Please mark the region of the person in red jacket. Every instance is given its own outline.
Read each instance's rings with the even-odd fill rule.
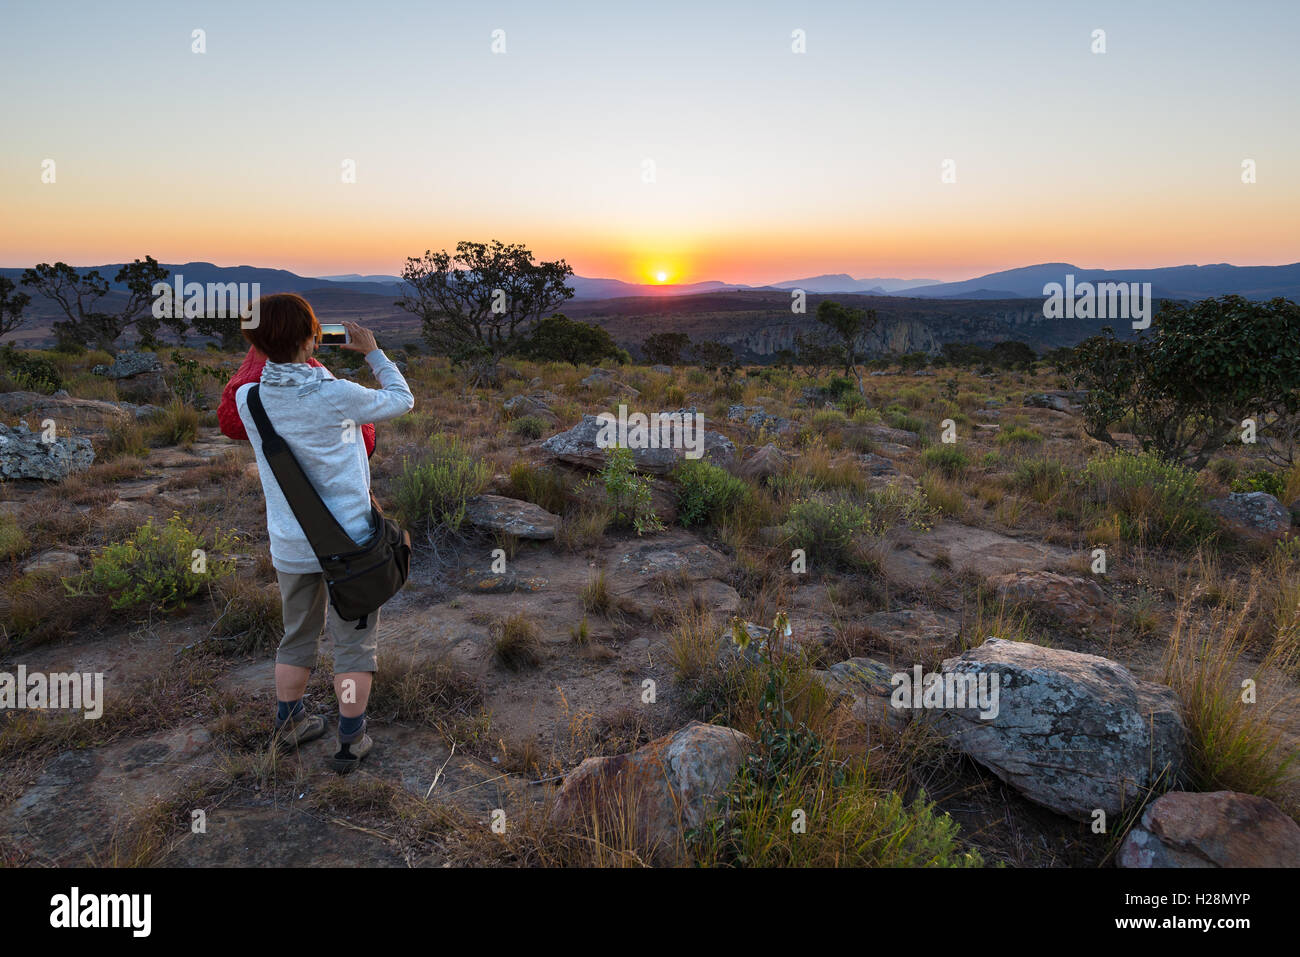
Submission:
[[[218,409],[219,430],[229,438],[240,441],[248,441],[249,437],[235,403],[235,392],[245,384],[259,382],[267,357],[254,347],[251,347],[240,367],[224,389]],[[367,455],[372,456],[375,448],[375,428],[373,424],[362,424],[362,433]],[[308,358],[308,364],[319,367],[323,364],[313,358]]]

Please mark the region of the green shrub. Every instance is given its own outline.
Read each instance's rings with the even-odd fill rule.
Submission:
[[[546,434],[548,427],[546,420],[536,415],[526,415],[512,421],[509,427],[514,434],[529,440],[536,440]]]
[[[432,435],[429,441],[430,455],[416,465],[404,460],[402,471],[394,483],[394,502],[403,522],[413,528],[433,528],[439,526],[453,534],[460,531],[468,501],[485,489],[492,475],[489,463],[474,457],[456,436]]]
[[[228,550],[236,541],[233,537],[218,534],[209,539],[190,529],[178,514],[174,514],[163,526],[156,526],[151,518],[126,541],[105,546],[93,557],[91,570],[82,575],[74,590],[107,595],[114,610],[142,607],[164,610],[182,606],[210,583],[214,584],[233,573],[234,559],[218,559],[217,553]]]
[[[935,469],[947,476],[953,478],[958,478],[964,475],[969,465],[969,460],[966,454],[954,444],[938,444],[927,448],[921,455],[922,464],[927,468]]]
[[[1285,474],[1266,471],[1257,471],[1232,481],[1231,490],[1239,493],[1264,492],[1277,498],[1281,499],[1285,497],[1287,484]]]
[[[628,448],[616,447],[607,450],[606,462],[598,477],[605,490],[607,502],[612,513],[612,520],[616,526],[633,527],[639,536],[645,532],[662,530],[664,526],[653,508],[651,488],[649,481],[635,472],[633,453]]]
[[[48,359],[15,349],[12,343],[8,343],[0,351],[0,364],[6,375],[23,389],[43,393],[52,393],[64,387],[62,377],[56,365]]]
[[[825,502],[810,500],[797,503],[791,507],[784,528],[788,542],[792,548],[803,548],[810,558],[820,557],[832,564],[851,565],[856,563],[857,557],[854,545],[854,536],[860,532],[869,531],[871,527],[870,515],[862,506],[850,501]]]
[[[1013,426],[1007,429],[999,431],[996,439],[997,445],[1024,444],[1040,444],[1044,440],[1042,434],[1030,428],[1022,426]]]
[[[684,461],[675,469],[674,477],[678,484],[677,495],[678,519],[683,526],[715,523],[730,511],[750,500],[751,489],[743,480],[733,476],[724,469],[701,459]]]
[[[1121,537],[1132,541],[1152,539],[1170,543],[1194,541],[1212,532],[1216,524],[1200,503],[1195,472],[1167,461],[1153,452],[1132,453],[1117,451],[1092,458],[1080,473],[1079,480],[1086,500],[1096,508],[1113,513],[1118,519]]]

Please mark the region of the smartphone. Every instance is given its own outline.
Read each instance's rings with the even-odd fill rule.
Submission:
[[[342,323],[322,323],[320,341],[321,345],[342,345],[350,343],[350,336]]]

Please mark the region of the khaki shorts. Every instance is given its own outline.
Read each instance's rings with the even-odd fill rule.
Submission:
[[[318,643],[324,625],[333,643],[334,674],[376,671],[378,610],[368,615],[366,628],[358,630],[356,621],[344,622],[328,602],[323,573],[299,575],[276,571],[282,599],[284,634],[276,655],[276,663],[312,669],[317,665]]]

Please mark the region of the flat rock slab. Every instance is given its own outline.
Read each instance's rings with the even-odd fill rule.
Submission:
[[[484,494],[475,497],[467,503],[465,517],[470,523],[478,527],[532,540],[549,540],[555,537],[559,517],[534,504],[498,495]]]
[[[40,861],[83,864],[89,856],[105,850],[116,828],[124,825],[129,814],[176,793],[184,784],[215,773],[208,731],[197,726],[135,739],[126,739],[102,748],[66,751],[52,760],[33,784],[0,816],[0,828],[11,841]]]
[[[612,433],[617,441],[616,427],[610,428],[595,415],[584,415],[582,421],[569,430],[550,437],[542,443],[541,448],[559,460],[593,469],[600,469],[606,464],[608,448],[614,443],[604,444],[603,434]],[[665,475],[686,458],[687,449],[670,447],[631,449],[636,468],[640,471]],[[717,432],[703,430],[702,457],[716,465],[727,466],[736,459],[736,449],[731,440]],[[681,432],[675,427],[670,428],[669,441],[684,440],[687,423],[694,429],[693,420],[689,416],[683,420]],[[690,434],[692,444],[701,442],[699,434]],[[673,411],[656,413],[661,416],[679,414]]]
[[[887,553],[884,562],[886,573],[895,580],[918,588],[930,584],[939,570],[936,561],[958,572],[973,569],[986,577],[1021,570],[1042,570],[1068,561],[1073,553],[1058,546],[1015,538],[993,531],[953,522],[944,522],[928,532],[911,535],[901,541],[902,546]]]

